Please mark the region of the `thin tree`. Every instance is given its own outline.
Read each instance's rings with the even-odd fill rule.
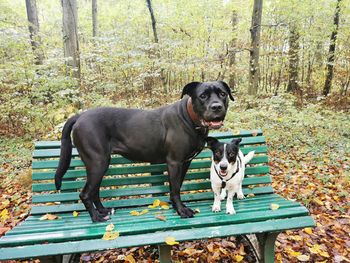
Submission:
[[[43,53],[40,47],[41,40],[39,34],[39,24],[37,8],[36,4],[36,0],[26,0],[26,5],[27,17],[29,24],[28,26],[30,35],[31,44],[35,58],[35,64],[40,65],[43,63]]]
[[[76,0],[61,0],[63,11],[63,31],[64,51],[64,55],[66,59],[67,73],[68,75],[72,74],[73,77],[80,79],[80,62],[79,47],[77,27],[77,4]]]
[[[97,5],[97,0],[92,0],[92,23],[93,33],[93,37],[96,37],[98,34],[98,21],[97,16],[98,12]]]
[[[159,41],[156,28],[156,21],[153,10],[151,0],[146,0],[148,8],[150,13],[152,24],[153,33],[154,37],[154,42],[156,43],[160,42]]]
[[[232,20],[231,18],[232,28],[232,32],[233,36],[230,42],[228,57],[229,55],[229,65],[230,69],[229,76],[229,85],[231,88],[231,89],[235,90],[236,84],[236,77],[235,70],[236,56],[237,40],[237,32],[238,17],[237,12],[235,9],[232,14]]]
[[[298,77],[299,55],[299,47],[300,49],[299,40],[300,36],[298,31],[295,25],[293,23],[291,26],[290,24],[289,41],[289,79],[287,88],[287,92],[296,92],[299,88],[298,81]]]
[[[333,76],[335,56],[336,42],[339,25],[340,7],[341,0],[337,0],[337,3],[334,16],[333,23],[334,28],[331,35],[328,55],[327,66],[327,71],[326,78],[323,91],[323,95],[326,96],[329,94],[331,89]]]
[[[251,39],[250,57],[249,68],[249,78],[248,95],[256,95],[258,91],[259,81],[260,77],[259,60],[260,36],[261,28],[261,22],[262,14],[263,0],[254,0],[251,28],[250,27]]]

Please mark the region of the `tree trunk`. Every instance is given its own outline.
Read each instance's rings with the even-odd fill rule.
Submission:
[[[39,25],[37,8],[36,4],[36,0],[26,0],[26,6],[27,16],[29,24],[28,26],[30,35],[31,44],[35,58],[35,64],[40,65],[43,63],[43,53],[41,49],[40,48],[40,44],[41,40],[39,34]]]
[[[96,37],[98,34],[98,26],[97,11],[98,13],[97,6],[97,0],[92,0],[92,21],[93,33],[93,37]]]
[[[300,49],[299,40],[299,33],[295,25],[291,25],[290,27],[289,42],[289,79],[287,88],[287,92],[295,92],[297,91],[299,87],[298,82],[298,77],[299,55],[299,47]]]
[[[260,40],[261,22],[262,12],[263,0],[254,0],[254,4],[252,17],[252,21],[250,30],[251,34],[251,40],[249,72],[249,80],[248,95],[256,95],[258,91],[259,80],[260,76],[259,63],[259,52]]]
[[[327,66],[327,73],[324,87],[323,91],[323,95],[326,96],[330,93],[332,82],[333,76],[333,72],[335,57],[335,52],[337,35],[339,26],[340,6],[341,0],[337,0],[337,3],[333,22],[334,28],[331,35],[329,48]]]
[[[235,90],[236,86],[236,76],[235,72],[236,54],[237,38],[236,33],[238,21],[237,11],[235,9],[232,14],[232,21],[231,19],[232,27],[232,32],[233,36],[230,42],[229,49],[229,54],[228,52],[229,58],[229,70],[230,68],[229,75],[229,85],[232,90]]]
[[[154,38],[155,43],[158,43],[158,37],[156,27],[156,22],[152,6],[151,0],[146,0],[147,4],[150,14],[152,22],[152,26]]]
[[[63,32],[64,50],[64,54],[66,61],[67,71],[67,75],[72,74],[73,77],[80,79],[80,61],[79,48],[77,26],[77,4],[76,0],[61,0],[62,5],[63,9]]]

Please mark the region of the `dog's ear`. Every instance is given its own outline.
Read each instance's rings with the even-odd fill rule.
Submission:
[[[208,137],[204,140],[206,140],[208,148],[212,149],[215,144],[219,142],[218,141],[216,138],[212,137]]]
[[[242,138],[237,138],[239,139],[233,139],[231,142],[231,144],[233,144],[237,146],[239,145],[242,140]]]
[[[227,83],[223,81],[219,81],[219,83],[221,83],[227,92],[229,96],[229,97],[233,102],[234,100],[234,98],[231,92],[231,90]]]
[[[181,97],[182,99],[184,95],[189,95],[191,98],[195,89],[200,83],[201,82],[193,82],[186,84],[183,89]]]

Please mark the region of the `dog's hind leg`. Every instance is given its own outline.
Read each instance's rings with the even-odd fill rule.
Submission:
[[[103,176],[102,176],[96,186],[95,189],[93,196],[93,202],[96,208],[101,215],[105,217],[106,216],[111,212],[111,208],[105,208],[102,203],[100,199],[100,188],[103,177]],[[108,161],[105,165],[105,171],[104,169],[103,175],[105,175],[106,172],[110,163],[110,157]]]

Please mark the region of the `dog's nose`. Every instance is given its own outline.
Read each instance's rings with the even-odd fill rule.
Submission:
[[[211,110],[216,111],[221,111],[223,107],[222,104],[218,103],[213,103],[211,106]]]
[[[221,171],[222,170],[226,170],[228,167],[226,163],[221,163],[220,166]]]

